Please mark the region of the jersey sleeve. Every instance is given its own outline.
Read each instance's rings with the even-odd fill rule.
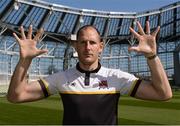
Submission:
[[[141,82],[141,81],[140,79],[136,77],[132,74],[125,72],[120,71],[119,74],[120,88],[120,94],[123,95],[129,95],[133,97],[135,94]]]
[[[60,85],[60,82],[63,80],[60,80],[64,77],[61,77],[61,73],[57,73],[50,75],[46,77],[40,79],[40,80],[42,84],[39,85],[41,85],[43,84],[45,88],[44,90],[43,86],[41,86],[41,87],[46,97],[45,91],[46,92],[48,93],[48,95],[52,95],[58,93],[59,91],[58,85]]]

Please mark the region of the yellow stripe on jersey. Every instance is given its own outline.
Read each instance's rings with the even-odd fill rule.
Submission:
[[[134,88],[138,81],[138,79],[132,82],[133,83],[130,90],[128,94],[130,96]]]
[[[48,95],[52,95],[51,94],[49,90],[48,85],[49,85],[47,81],[42,78],[40,78],[45,86],[46,89],[48,93]]]
[[[116,94],[121,92],[118,91],[100,91],[88,92],[84,92],[70,91],[64,91],[59,93],[64,94]]]

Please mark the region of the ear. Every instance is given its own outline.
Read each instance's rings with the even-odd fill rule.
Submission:
[[[100,43],[100,48],[99,53],[101,53],[103,51],[104,47],[104,42],[102,40]]]

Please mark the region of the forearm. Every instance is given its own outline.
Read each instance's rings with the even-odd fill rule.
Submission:
[[[172,94],[171,88],[166,74],[162,64],[158,56],[156,57],[155,58],[150,60],[148,59],[147,61],[151,72],[152,84],[153,87],[159,95],[160,96],[171,96]]]
[[[13,98],[19,95],[24,89],[24,88],[27,83],[27,71],[30,65],[32,60],[30,59],[20,59],[16,67],[12,76],[8,92],[8,98]]]

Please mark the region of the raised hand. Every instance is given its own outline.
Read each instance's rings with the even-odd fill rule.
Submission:
[[[37,33],[33,39],[32,38],[32,24],[29,28],[29,30],[26,38],[26,35],[25,35],[23,26],[20,27],[21,34],[21,38],[20,38],[15,34],[17,33],[13,33],[13,34],[17,41],[19,45],[20,49],[20,58],[25,59],[32,59],[37,56],[47,52],[47,50],[46,49],[42,49],[42,50],[37,48],[36,46],[38,41],[43,33],[43,29],[40,29]]]
[[[149,57],[155,55],[156,55],[157,51],[156,53],[156,38],[158,31],[159,33],[160,28],[158,25],[157,29],[154,32],[150,33],[150,29],[149,22],[148,20],[146,23],[146,31],[145,33],[140,23],[138,21],[137,24],[139,33],[138,33],[133,29],[130,27],[130,31],[133,35],[134,33],[135,38],[137,38],[139,42],[140,43],[136,46],[129,47],[129,51],[135,51],[141,53],[142,53],[146,56],[144,57]]]

